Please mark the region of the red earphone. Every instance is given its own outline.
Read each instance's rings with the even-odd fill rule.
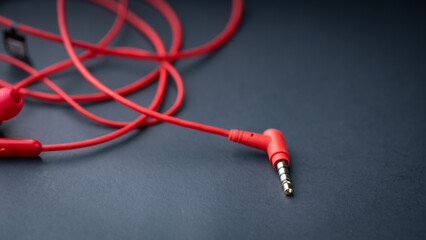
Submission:
[[[3,121],[11,119],[18,115],[22,108],[24,103],[22,94],[17,90],[13,88],[3,88],[1,89],[0,90],[0,110],[1,108],[0,117],[0,125],[2,121]]]
[[[146,0],[146,2],[158,10],[170,24],[174,39],[168,52],[158,34],[145,22],[127,8],[127,0],[88,0],[94,3],[116,13],[117,17],[110,30],[101,41],[96,44],[71,39],[68,32],[65,14],[65,0],[57,0],[57,11],[60,36],[22,24],[15,24],[12,20],[0,15],[0,24],[9,27],[16,26],[16,30],[53,41],[62,42],[70,58],[38,71],[19,59],[0,53],[0,59],[27,71],[30,75],[21,81],[13,85],[0,79],[0,86],[5,87],[0,90],[0,121],[8,120],[16,116],[21,111],[23,104],[23,95],[49,101],[66,102],[83,115],[99,123],[119,128],[119,129],[103,136],[77,142],[45,145],[34,139],[0,139],[0,157],[30,157],[37,156],[43,151],[67,150],[91,146],[112,140],[138,127],[151,125],[162,121],[226,137],[230,140],[266,151],[272,164],[278,171],[286,195],[292,194],[291,183],[289,173],[289,154],[282,133],[275,129],[268,129],[262,134],[236,130],[228,130],[177,118],[172,116],[179,108],[183,100],[184,90],[183,82],[179,73],[172,64],[178,59],[197,55],[213,51],[226,42],[234,33],[241,19],[243,4],[243,0],[233,0],[231,17],[226,27],[216,38],[201,46],[186,50],[180,50],[182,39],[182,29],[178,16],[170,6],[163,0]],[[101,81],[94,77],[84,65],[82,61],[104,55],[112,55],[131,58],[152,60],[158,62],[158,68],[151,73],[130,85],[114,90],[107,87]],[[98,116],[90,112],[78,103],[84,101],[101,101],[112,99],[140,113],[140,117],[132,122],[121,122],[109,120]],[[98,89],[100,93],[80,95],[69,95],[46,76],[74,65],[88,82]],[[153,53],[142,49],[127,47],[107,47],[108,43],[117,35],[124,22],[128,22],[146,36],[153,44],[158,53]],[[158,87],[157,92],[150,106],[144,107],[124,97],[128,94],[137,91],[151,83],[158,79]],[[177,87],[177,96],[175,102],[171,108],[163,113],[156,111],[164,97],[169,75],[171,76]],[[25,87],[38,80],[41,81],[53,90],[55,94],[30,90]],[[74,46],[87,49],[83,54],[77,55]]]
[[[19,157],[34,156],[38,156],[42,150],[41,143],[36,140],[32,139],[10,139],[4,138],[0,140],[0,157],[9,157],[14,156]],[[2,88],[0,91],[0,125],[2,121],[9,120],[13,118],[18,115],[21,110],[23,106],[24,101],[21,93],[17,90],[13,88]]]

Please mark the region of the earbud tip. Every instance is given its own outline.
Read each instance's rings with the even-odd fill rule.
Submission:
[[[23,106],[23,102],[24,102],[22,94],[16,89],[14,88],[9,88],[8,87],[0,89],[0,122],[6,120],[8,120],[18,115],[21,110]]]

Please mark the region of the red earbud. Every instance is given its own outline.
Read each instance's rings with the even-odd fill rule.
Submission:
[[[23,98],[22,94],[17,90],[18,89],[5,87],[5,88],[0,89],[0,125],[3,120],[8,120],[18,115],[21,110],[23,106]]]

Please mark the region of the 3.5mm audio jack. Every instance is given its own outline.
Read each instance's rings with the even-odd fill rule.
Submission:
[[[276,167],[277,170],[284,190],[285,195],[291,195],[293,192],[293,190],[291,186],[291,182],[290,178],[289,169],[286,161],[285,161],[282,160],[277,162]]]

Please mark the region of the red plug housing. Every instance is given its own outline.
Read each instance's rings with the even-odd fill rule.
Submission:
[[[263,134],[256,133],[232,129],[229,135],[229,140],[236,142],[266,151],[268,153],[269,159],[275,169],[278,161],[286,161],[288,167],[290,163],[288,151],[283,134],[279,130],[275,129],[268,129],[263,132]]]

